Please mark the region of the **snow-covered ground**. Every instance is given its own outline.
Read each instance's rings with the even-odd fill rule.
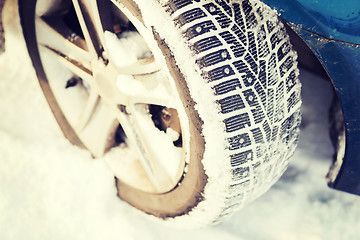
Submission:
[[[12,21],[8,21],[7,32],[6,53],[0,56],[0,235],[0,240],[20,239],[35,240],[62,239],[147,239],[220,239],[224,240],[242,239],[251,240],[266,239],[282,240],[305,239],[313,240],[322,239],[360,239],[360,197],[327,189],[325,176],[330,165],[333,152],[328,135],[327,110],[332,98],[329,83],[305,71],[300,72],[303,85],[303,121],[299,146],[288,169],[278,183],[267,193],[248,207],[236,213],[222,223],[210,228],[188,231],[169,228],[141,216],[135,211],[117,198],[113,177],[105,162],[92,159],[88,153],[73,146],[64,139],[47,105],[39,87],[25,49],[24,43],[19,31],[18,21],[15,17]]]

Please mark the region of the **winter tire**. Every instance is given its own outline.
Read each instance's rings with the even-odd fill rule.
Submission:
[[[45,96],[65,136],[74,144],[88,149],[95,157],[108,159],[114,172],[119,197],[138,209],[174,225],[193,228],[217,222],[225,216],[253,201],[273,185],[285,170],[297,144],[300,119],[300,86],[295,55],[284,27],[272,10],[260,1],[252,0],[111,0],[20,0],[21,19],[28,50]]]

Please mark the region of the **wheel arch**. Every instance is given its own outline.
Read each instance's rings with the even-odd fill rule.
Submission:
[[[314,4],[310,10],[310,5],[305,5],[303,0],[261,0],[277,11],[280,16],[288,26],[293,44],[296,49],[300,47],[299,60],[300,64],[321,75],[330,79],[335,93],[335,101],[340,102],[342,116],[334,120],[345,129],[345,140],[343,144],[336,140],[341,138],[341,131],[337,132],[337,136],[334,136],[335,140],[335,154],[333,164],[328,175],[328,184],[331,188],[355,194],[360,195],[360,156],[358,148],[360,144],[360,127],[359,123],[360,119],[360,94],[360,39],[355,30],[351,33],[351,24],[349,23],[346,30],[341,29],[339,25],[333,25],[325,21],[319,21],[319,15],[321,12],[320,4]],[[337,1],[331,3],[340,5],[337,7],[344,12],[352,11],[350,6],[355,7],[355,1],[350,1],[348,5],[344,7]],[[326,18],[326,12],[322,15]]]

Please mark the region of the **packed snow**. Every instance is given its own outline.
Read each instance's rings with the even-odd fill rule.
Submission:
[[[106,31],[104,35],[106,44],[108,48],[113,50],[109,52],[111,58],[116,66],[122,67],[136,63],[137,60],[147,58],[152,56],[151,52],[141,35],[135,32],[129,31],[119,34],[119,38],[114,34],[110,32]],[[121,56],[127,56],[125,57],[119,57]]]
[[[70,144],[62,135],[40,90],[20,33],[18,19],[14,18],[9,24],[6,33],[6,52],[0,56],[0,117],[0,240],[31,239],[41,240],[56,239],[176,239],[221,239],[228,240],[243,239],[254,240],[263,239],[286,240],[306,239],[315,240],[360,239],[360,197],[327,189],[325,177],[332,160],[333,151],[328,135],[327,109],[332,99],[330,83],[303,70],[300,77],[303,85],[303,120],[299,144],[288,170],[276,185],[268,192],[249,206],[233,215],[222,223],[210,228],[195,230],[183,230],[173,229],[145,217],[117,198],[113,175],[104,161],[92,159],[89,153]]]

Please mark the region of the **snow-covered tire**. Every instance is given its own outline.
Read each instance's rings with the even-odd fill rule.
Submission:
[[[296,58],[283,24],[278,19],[276,13],[260,1],[252,0],[157,0],[118,0],[113,3],[117,3],[130,20],[135,19],[147,29],[144,37],[154,54],[156,61],[162,65],[170,79],[174,81],[186,114],[180,121],[188,121],[189,148],[187,153],[189,160],[183,172],[183,176],[175,188],[160,194],[152,194],[135,189],[121,181],[117,181],[118,195],[130,204],[142,211],[162,219],[171,224],[183,227],[196,227],[214,223],[236,210],[247,205],[269,189],[279,178],[285,170],[297,144],[300,120],[300,86]],[[39,62],[34,58],[28,26],[24,31],[35,67]],[[21,5],[22,23],[29,17],[27,1],[23,0]],[[62,127],[68,138],[77,140],[68,126]]]

